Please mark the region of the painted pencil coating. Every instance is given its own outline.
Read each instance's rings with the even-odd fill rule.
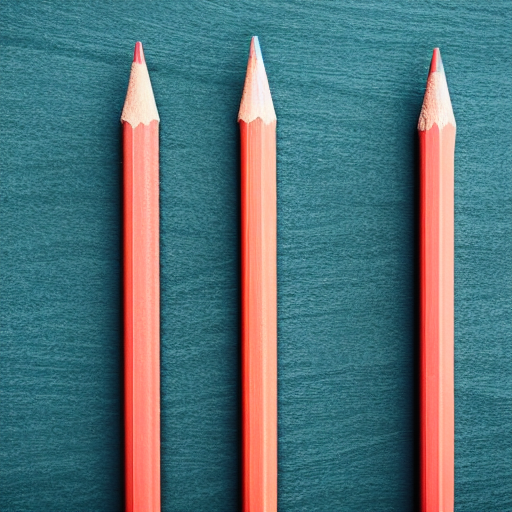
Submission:
[[[160,512],[160,358],[159,226],[159,120],[141,45],[137,42],[129,85],[121,120],[123,124],[123,260],[124,305],[125,461],[126,512]]]
[[[242,508],[244,512],[277,512],[277,278],[276,223],[276,119],[258,40],[255,36],[251,45],[245,85],[239,113],[241,140],[241,191],[242,285],[242,455]]]
[[[453,512],[454,502],[454,153],[456,128],[447,85],[439,50],[435,49],[430,69],[423,106],[418,125],[420,148],[420,413],[420,452],[421,512]]]

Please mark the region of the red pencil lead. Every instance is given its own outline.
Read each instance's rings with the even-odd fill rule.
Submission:
[[[260,44],[259,45],[259,40],[258,36],[253,36],[251,41],[250,50],[250,56],[254,57],[259,60],[263,61]]]
[[[136,42],[135,46],[133,62],[140,64],[146,63],[145,62],[144,54],[142,44],[141,42]]]
[[[434,72],[438,71],[443,73],[444,69],[439,48],[434,48],[430,67],[429,71],[429,75]]]

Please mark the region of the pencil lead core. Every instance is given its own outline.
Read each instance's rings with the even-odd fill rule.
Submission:
[[[250,51],[250,55],[254,55],[257,59],[262,61],[260,62],[263,62],[263,58],[262,56],[261,49],[258,36],[253,36],[251,42]]]
[[[142,43],[138,41],[135,45],[133,62],[140,64],[144,64],[145,60],[143,50]]]
[[[238,116],[238,121],[251,122],[259,117],[266,124],[276,120],[276,117],[262,55],[258,37],[254,36],[251,41],[245,83]]]
[[[440,52],[439,48],[434,48],[430,67],[429,71],[429,75],[434,72],[438,71],[439,72],[444,72],[444,67],[442,61]]]

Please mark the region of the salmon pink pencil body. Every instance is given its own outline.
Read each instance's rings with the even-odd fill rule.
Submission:
[[[123,126],[123,194],[124,301],[125,463],[126,512],[160,512],[160,301],[159,278],[159,118],[141,44],[137,41],[126,99],[121,119]]]
[[[257,36],[252,38],[245,84],[238,117],[241,136],[241,164],[242,314],[242,512],[277,512],[277,281],[276,230],[276,117]]]
[[[420,417],[420,452],[421,512],[453,512],[454,504],[454,154],[456,126],[440,53],[436,47],[433,55],[422,109],[418,125],[420,148]]]

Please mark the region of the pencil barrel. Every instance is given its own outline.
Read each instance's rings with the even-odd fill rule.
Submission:
[[[242,478],[243,512],[277,512],[277,263],[276,240],[276,121],[266,124],[260,118],[248,123],[240,120],[241,140],[241,231],[242,341],[242,443],[243,459]]]
[[[134,128],[127,122],[123,123],[123,208],[124,226],[123,230],[124,338],[125,423],[125,479],[127,512],[158,512],[160,508],[160,331],[159,254],[159,173],[158,150],[158,121],[153,121],[148,125],[140,124]]]
[[[452,512],[454,505],[454,159],[455,127],[449,124],[440,129],[435,123],[429,130],[419,131],[420,153],[420,417],[420,472],[421,512]]]

